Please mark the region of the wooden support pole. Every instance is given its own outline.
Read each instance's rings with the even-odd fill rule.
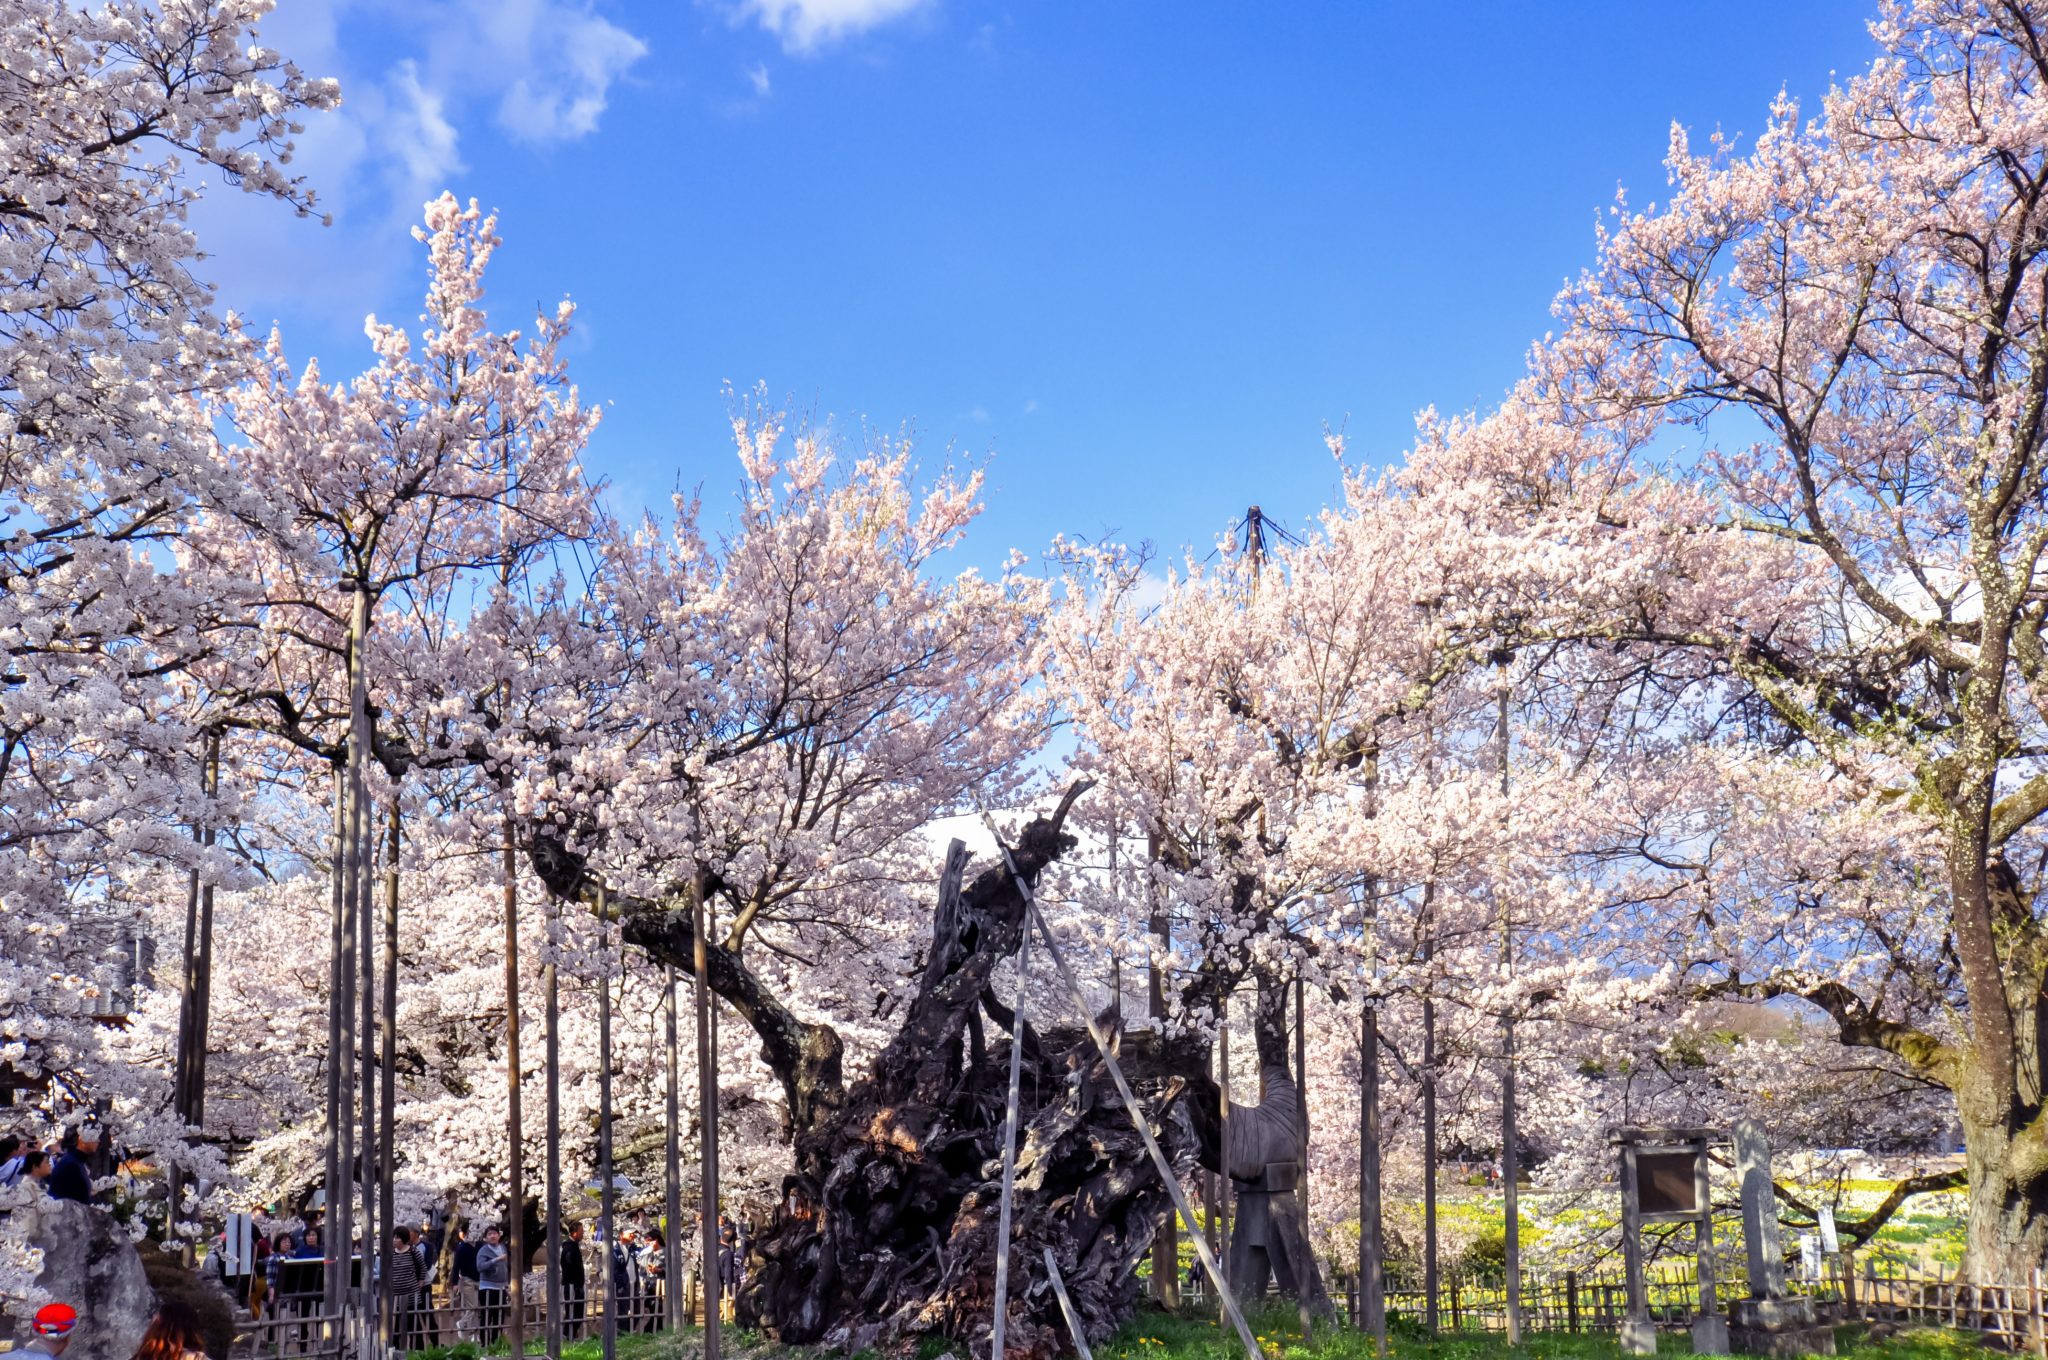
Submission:
[[[522,1077],[520,1063],[520,991],[518,969],[518,916],[517,869],[512,821],[508,812],[504,823],[503,858],[505,937],[506,1058],[507,1063],[508,1215],[507,1246],[510,1259],[506,1302],[509,1315],[508,1336],[511,1356],[516,1360],[523,1354],[525,1336],[524,1279],[529,1263],[524,1238],[524,1188],[522,1118]]]
[[[1158,858],[1159,838],[1156,832],[1147,835],[1145,875],[1145,891],[1148,904],[1148,930],[1155,942],[1147,970],[1147,1015],[1163,1028],[1166,1017],[1165,980],[1158,958],[1171,950],[1171,922],[1164,910],[1161,895],[1153,878],[1152,869]],[[1155,1298],[1167,1310],[1177,1310],[1180,1305],[1178,1254],[1180,1217],[1177,1211],[1168,1214],[1153,1253],[1153,1274]],[[1204,1193],[1205,1212],[1209,1211],[1208,1196]],[[1191,1219],[1187,1228],[1193,1232],[1195,1225]]]
[[[1509,1345],[1519,1345],[1523,1330],[1520,1272],[1518,1129],[1515,1019],[1511,1000],[1502,1020],[1502,1132],[1501,1166],[1504,1195],[1504,1236],[1503,1259],[1506,1293],[1506,1334]],[[1505,683],[1503,662],[1503,680],[1498,693],[1499,774],[1505,817],[1506,797],[1510,790],[1510,757],[1509,694]],[[1511,977],[1514,969],[1514,939],[1512,914],[1504,895],[1501,920],[1503,966]]]
[[[544,1045],[544,1090],[545,1154],[544,1177],[546,1256],[545,1301],[547,1320],[546,1341],[549,1357],[560,1357],[566,1336],[564,1324],[565,1303],[561,1277],[565,1239],[561,1201],[562,1179],[560,1127],[560,1054],[559,959],[561,948],[561,905],[551,892],[547,900],[547,948],[543,968],[545,1028]]]
[[[678,1017],[678,976],[672,963],[665,968],[664,1004],[666,1064],[664,1155],[665,1268],[666,1274],[667,1321],[672,1329],[680,1329],[687,1321],[681,1267],[684,1240],[681,1213],[680,1096]]]
[[[1360,1059],[1360,1229],[1359,1282],[1362,1328],[1372,1335],[1376,1355],[1386,1355],[1386,1319],[1384,1285],[1384,1246],[1382,1233],[1378,1029],[1377,1007],[1368,1000],[1362,1013]]]
[[[1021,1096],[1021,1059],[1028,992],[1030,960],[1030,932],[1027,926],[1020,939],[1018,959],[1018,983],[1014,1001],[1007,1079],[1001,1198],[999,1204],[997,1251],[989,1360],[1004,1360],[1005,1350],[1013,1197]]]
[[[378,1144],[380,1162],[378,1220],[383,1228],[374,1253],[381,1262],[381,1280],[394,1279],[396,1249],[392,1241],[395,1228],[395,1077],[397,978],[399,964],[400,856],[402,840],[402,810],[395,794],[387,815],[384,896],[384,952],[380,1025],[381,1045]],[[378,1313],[380,1344],[388,1351],[394,1343],[397,1322],[396,1311],[401,1302],[384,1291]],[[365,1270],[373,1254],[366,1242]]]
[[[599,1047],[600,1074],[599,1091],[599,1148],[601,1261],[598,1268],[603,1284],[603,1313],[601,1319],[601,1360],[616,1360],[618,1295],[612,1261],[616,1250],[615,1205],[615,1171],[613,1138],[612,1069],[610,988],[611,982],[611,933],[608,905],[603,886],[598,887],[598,907],[600,919],[600,965],[598,983]]]
[[[1027,931],[1035,926],[1082,1022],[1107,1069],[1123,1104],[1177,1210],[1191,1220],[1192,1214],[1184,1192],[1156,1140],[1114,1054],[1109,1041],[1088,1006],[1086,996],[1064,958],[1039,909],[1030,886],[1024,879],[986,811],[981,814],[1025,903]],[[1263,1360],[1258,1344],[1227,1286],[1219,1263],[1204,1241],[1196,1240],[1197,1255],[1219,1293],[1224,1308],[1246,1350],[1248,1360]]]
[[[697,1039],[700,1110],[701,1247],[702,1273],[711,1284],[707,1290],[703,1334],[703,1360],[719,1360],[720,1336],[719,1300],[722,1282],[718,1270],[718,1088],[713,1033],[716,1006],[709,987],[707,933],[712,915],[705,900],[705,884],[701,874],[693,885],[692,902],[695,915],[694,956],[698,1027]]]
[[[330,1316],[342,1307],[343,1280],[333,1248],[337,1209],[346,1172],[343,1144],[351,1120],[346,1105],[347,1087],[343,1076],[351,1064],[343,1042],[343,1015],[347,1007],[348,987],[344,972],[345,941],[353,938],[348,930],[343,888],[346,833],[346,776],[341,765],[333,771],[333,807],[330,870],[331,949],[329,975],[324,1164],[322,1202],[324,1211],[321,1232],[324,1261],[322,1276],[322,1309]]]
[[[1438,1145],[1436,1020],[1433,980],[1428,971],[1434,956],[1433,885],[1434,881],[1424,886],[1425,935],[1423,949],[1425,969],[1422,1017],[1423,1028],[1421,1063],[1423,1122],[1425,1327],[1432,1333],[1439,1329],[1439,1306],[1440,1272],[1437,1211]]]
[[[1092,1360],[1081,1321],[1070,1300],[1050,1246],[1044,1248],[1044,1259],[1049,1279],[1063,1314],[1080,1360]]]

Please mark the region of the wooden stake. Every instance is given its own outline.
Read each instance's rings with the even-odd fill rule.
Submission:
[[[697,1001],[700,1126],[701,1233],[703,1273],[711,1286],[707,1289],[703,1335],[703,1360],[719,1360],[720,1324],[718,1301],[723,1291],[717,1264],[718,1236],[718,1139],[717,1132],[718,1088],[713,1039],[715,1008],[709,985],[707,931],[711,915],[706,904],[703,879],[700,875],[692,889],[694,956]]]
[[[677,976],[672,963],[665,970],[664,1005],[666,1064],[664,1159],[665,1185],[664,1209],[667,1220],[665,1235],[665,1285],[668,1321],[671,1329],[679,1329],[686,1321],[681,1268],[683,1233],[681,1215],[680,1122],[680,1099]]]
[[[600,1229],[603,1241],[600,1271],[603,1282],[604,1310],[601,1321],[601,1360],[615,1360],[617,1337],[617,1299],[613,1266],[615,1243],[615,1168],[613,1150],[612,1070],[610,985],[611,963],[609,910],[603,886],[597,890],[600,926],[599,1028],[600,1086],[599,1162],[600,1186]]]
[[[1080,1319],[1072,1306],[1050,1246],[1044,1248],[1044,1259],[1049,1279],[1063,1313],[1080,1360],[1092,1360]]]
[[[1028,991],[1030,959],[1030,933],[1028,926],[1021,934],[1018,959],[1018,980],[1011,1026],[1011,1042],[1007,1078],[1006,1111],[1004,1128],[1002,1188],[999,1206],[997,1253],[989,1360],[1004,1360],[1007,1325],[1007,1301],[1015,1166],[1020,1115],[1021,1058]]]
[[[509,1343],[512,1360],[519,1360],[524,1348],[524,1307],[523,1278],[529,1264],[524,1239],[522,1100],[519,1036],[518,918],[517,871],[512,823],[509,813],[505,818],[503,846],[503,889],[505,916],[506,1042],[508,1094],[507,1131],[509,1150],[508,1173],[508,1230],[506,1236],[510,1261],[506,1302],[509,1312]]]
[[[1161,1150],[1105,1036],[1086,1002],[1086,997],[1058,947],[1038,907],[1029,884],[1023,878],[985,810],[982,816],[1026,905],[1026,930],[1034,925],[1069,994],[1069,998],[1111,1076],[1123,1104],[1179,1212],[1192,1220],[1192,1213],[1179,1182]],[[1197,1253],[1212,1282],[1216,1285],[1224,1308],[1238,1334],[1250,1360],[1263,1360],[1256,1340],[1224,1281],[1222,1269],[1205,1242],[1196,1240]]]
[[[551,892],[547,900],[547,949],[543,969],[545,1024],[544,1046],[545,1198],[546,1269],[545,1300],[547,1319],[546,1340],[549,1356],[560,1357],[566,1334],[561,1274],[564,1238],[561,1196],[559,993],[559,954],[561,946],[561,906]],[[589,1295],[586,1272],[585,1299]]]
[[[388,812],[385,860],[384,953],[380,1025],[381,1046],[378,1145],[380,1167],[378,1220],[383,1226],[376,1253],[382,1263],[381,1280],[391,1281],[395,1268],[395,1250],[391,1240],[396,1227],[394,1174],[395,1164],[395,1031],[399,945],[401,810],[395,795]],[[393,1344],[398,1301],[385,1292],[378,1313],[380,1345],[388,1351]],[[367,1248],[364,1257],[366,1270],[372,1254]]]

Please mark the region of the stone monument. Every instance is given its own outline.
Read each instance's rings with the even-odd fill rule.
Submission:
[[[1787,1288],[1768,1144],[1760,1125],[1746,1119],[1735,1124],[1731,1130],[1740,1190],[1749,1296],[1731,1305],[1731,1336],[1736,1349],[1747,1354],[1786,1357],[1836,1353],[1833,1330],[1818,1319],[1812,1299],[1791,1295]]]

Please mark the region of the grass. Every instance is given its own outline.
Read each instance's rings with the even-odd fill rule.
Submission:
[[[1497,1334],[1453,1334],[1431,1339],[1409,1330],[1389,1337],[1392,1360],[1621,1360],[1615,1338],[1605,1335],[1534,1335],[1513,1349]],[[1246,1360],[1233,1331],[1205,1317],[1147,1309],[1117,1335],[1094,1350],[1095,1360]],[[1865,1337],[1855,1328],[1839,1330],[1837,1355],[1852,1360],[1992,1360],[1995,1355],[1972,1336],[1936,1329],[1911,1329],[1880,1338]],[[1288,1308],[1266,1308],[1249,1318],[1268,1360],[1375,1360],[1369,1339],[1345,1328],[1321,1333],[1304,1345],[1295,1314]],[[677,1334],[625,1334],[618,1337],[617,1360],[693,1360],[702,1353],[699,1329],[689,1328]],[[729,1326],[721,1330],[726,1350],[738,1360],[822,1360],[831,1353],[779,1346],[752,1332]],[[966,1349],[929,1337],[912,1352],[889,1360],[965,1360]],[[415,1353],[420,1360],[480,1360],[484,1354],[503,1355],[502,1345],[487,1352],[468,1344]],[[565,1347],[561,1360],[601,1360],[600,1342],[592,1337]],[[1660,1338],[1659,1356],[1679,1360],[1692,1355],[1681,1334],[1667,1333]],[[851,1360],[884,1360],[869,1351]]]
[[[1389,1349],[1395,1360],[1618,1360],[1622,1353],[1609,1335],[1535,1335],[1511,1349],[1499,1334],[1456,1334],[1430,1339],[1414,1332],[1391,1334]],[[1244,1360],[1244,1351],[1231,1329],[1205,1318],[1148,1311],[1094,1352],[1096,1360]],[[1994,1356],[1973,1337],[1934,1329],[1909,1330],[1878,1339],[1863,1338],[1855,1328],[1838,1332],[1838,1355],[1858,1360],[1960,1360]],[[1347,1329],[1321,1334],[1305,1345],[1293,1311],[1267,1309],[1249,1319],[1270,1360],[1374,1360],[1370,1339]],[[1660,1336],[1660,1357],[1692,1356],[1680,1333]]]

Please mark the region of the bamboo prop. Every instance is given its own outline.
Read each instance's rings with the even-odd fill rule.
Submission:
[[[1007,1301],[1017,1138],[1020,1117],[1021,1054],[1023,1047],[1023,1030],[1030,966],[1030,933],[1026,929],[1019,946],[1019,975],[1012,1019],[1003,1146],[1002,1188],[999,1204],[998,1239],[991,1333],[990,1360],[1003,1360],[1007,1315]]]
[[[1066,987],[1070,998],[1108,1070],[1124,1106],[1174,1202],[1174,1207],[1192,1222],[1192,1210],[1176,1176],[1153,1135],[1104,1034],[1087,1006],[1085,996],[1053,937],[1037,905],[1033,891],[1017,869],[988,812],[980,813],[1026,906],[1027,926],[1035,924],[1045,948]],[[1263,1360],[1259,1347],[1231,1292],[1225,1287],[1221,1268],[1205,1241],[1196,1239],[1196,1252],[1245,1348],[1249,1360]],[[1001,1355],[992,1355],[991,1360],[1002,1360]]]
[[[1066,1321],[1080,1360],[1092,1360],[1092,1355],[1086,1341],[1081,1321],[1072,1305],[1051,1249],[1048,1245],[1043,1251],[1044,1259],[1050,1281]]]

